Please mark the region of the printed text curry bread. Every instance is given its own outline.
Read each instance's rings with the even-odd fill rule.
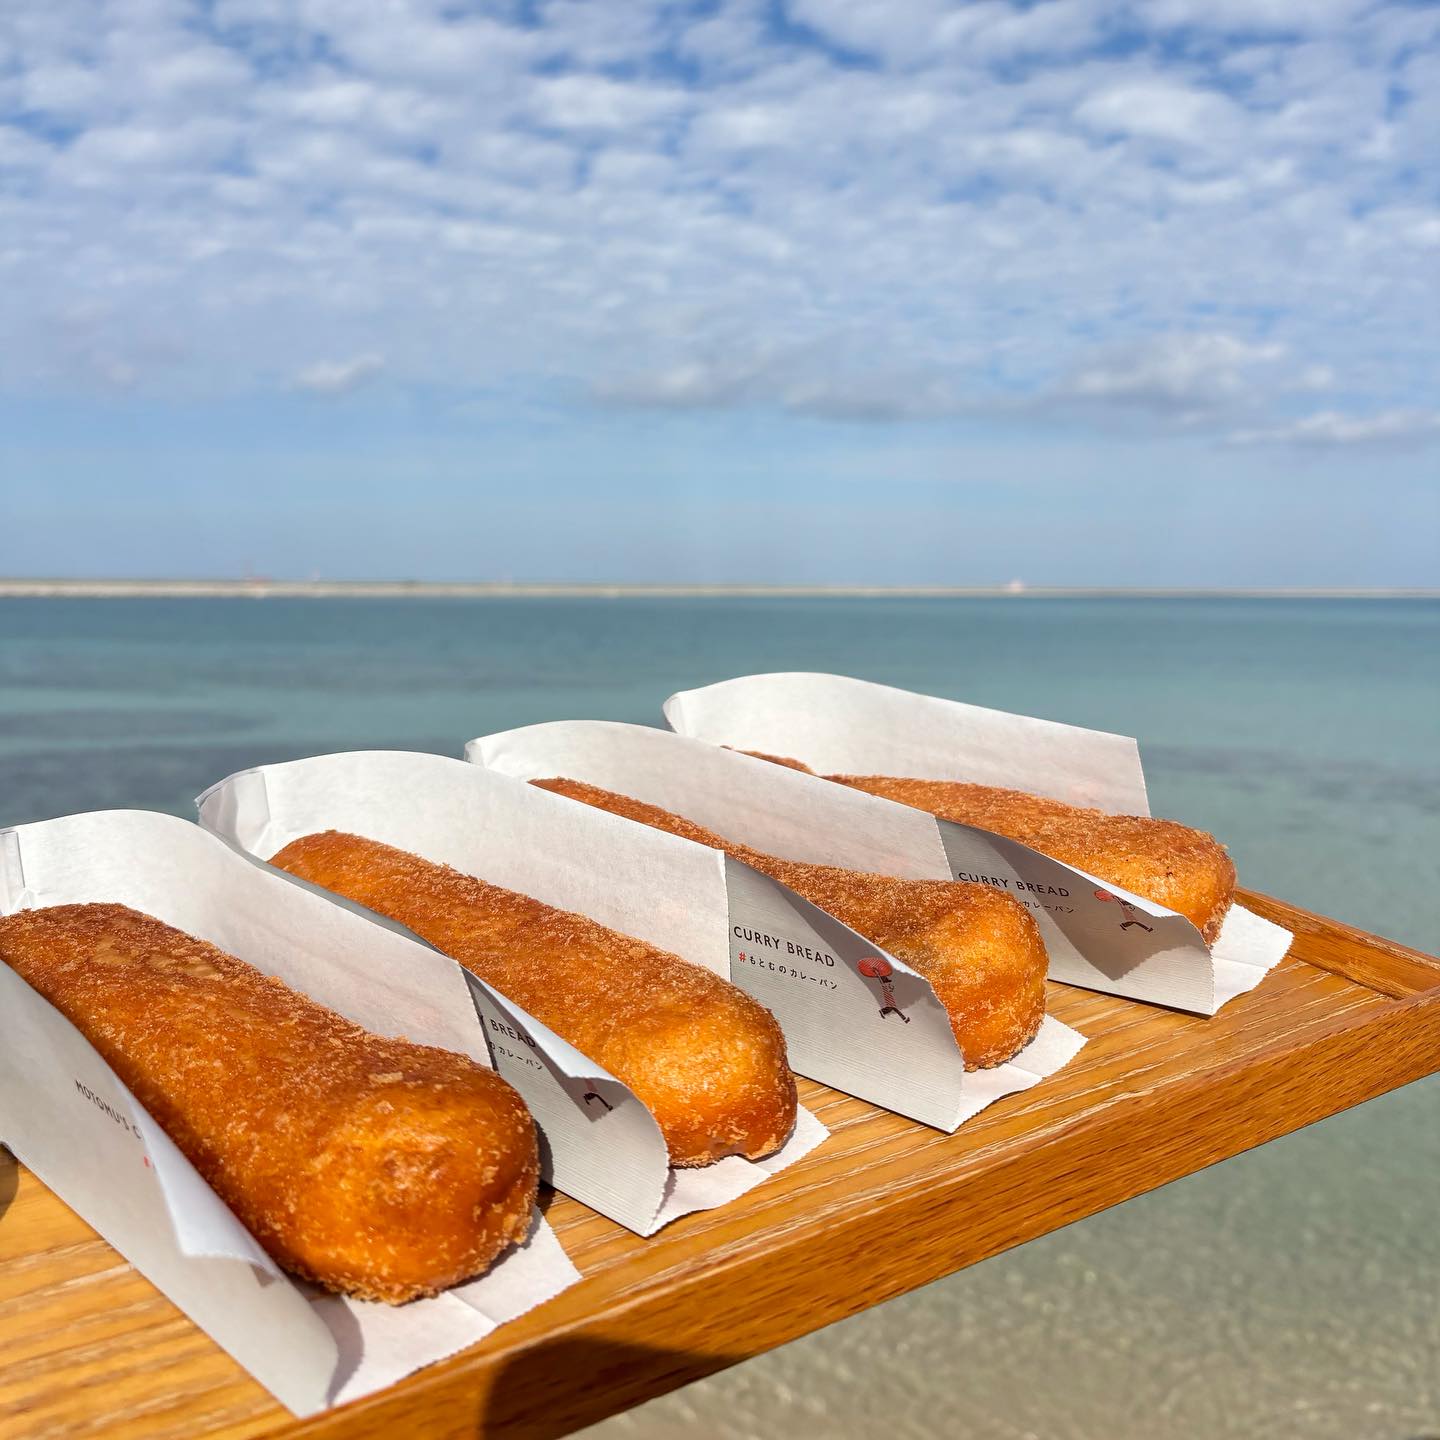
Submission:
[[[484,1271],[507,1245],[525,1238],[536,1193],[539,1154],[533,1121],[516,1092],[494,1072],[457,1053],[373,1034],[219,948],[121,904],[81,904],[27,911],[0,918],[0,958],[73,1023],[279,1265],[330,1290],[394,1304],[435,1293]]]
[[[793,1129],[798,1101],[781,1031],[771,1013],[730,982],[697,965],[598,923],[373,840],[332,831],[299,838],[274,856],[271,863],[398,921],[465,966],[629,1086],[653,1113],[676,1166],[700,1166],[733,1154],[757,1159],[780,1148]]]
[[[730,854],[781,882],[907,964],[929,981],[948,1013],[968,1069],[987,1068],[1005,1062],[1034,1037],[1044,1017],[1047,956],[1035,922],[1019,901],[990,887],[942,880],[910,880],[782,859],[730,841],[682,817],[638,800],[571,779],[544,779],[533,784]]]

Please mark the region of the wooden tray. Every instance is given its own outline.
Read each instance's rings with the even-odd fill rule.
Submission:
[[[477,1347],[370,1398],[300,1424],[23,1167],[0,1153],[0,1436],[28,1437],[358,1437],[545,1436],[562,1434],[1440,1069],[1440,961],[1261,896],[1245,895],[1248,906],[1297,932],[1291,955],[1256,989],[1208,1020],[1055,985],[1051,1011],[1090,1038],[1078,1060],[1047,1082],[995,1105],[948,1137],[808,1081],[801,1095],[834,1132],[817,1152],[731,1206],[679,1220],[651,1241],[638,1239],[574,1201],[554,1196],[547,1214],[586,1279]]]

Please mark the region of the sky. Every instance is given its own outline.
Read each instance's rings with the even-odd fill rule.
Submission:
[[[1440,5],[1349,0],[976,0],[712,0],[692,5],[596,0],[483,4],[431,0],[5,0],[0,19],[0,574],[934,584],[1440,586]]]

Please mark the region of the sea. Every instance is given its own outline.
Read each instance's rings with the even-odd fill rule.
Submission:
[[[0,598],[0,824],[121,805],[193,814],[192,796],[236,768],[352,747],[395,747],[458,755],[467,738],[561,717],[656,723],[669,693],[741,674],[777,670],[828,671],[1138,737],[1154,811],[1212,831],[1229,845],[1244,884],[1435,953],[1440,943],[1440,603],[1429,599],[625,597],[446,599]],[[594,1440],[966,1437],[972,1440],[1440,1439],[1440,1078],[1406,1088],[1019,1248],[592,1428]]]

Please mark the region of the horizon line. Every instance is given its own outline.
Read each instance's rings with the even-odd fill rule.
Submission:
[[[1046,586],[1018,582],[984,586],[814,584],[622,582],[572,582],[226,579],[14,578],[0,578],[0,598],[748,598],[1232,598],[1281,599],[1440,599],[1440,588],[1421,587],[1233,586]]]

